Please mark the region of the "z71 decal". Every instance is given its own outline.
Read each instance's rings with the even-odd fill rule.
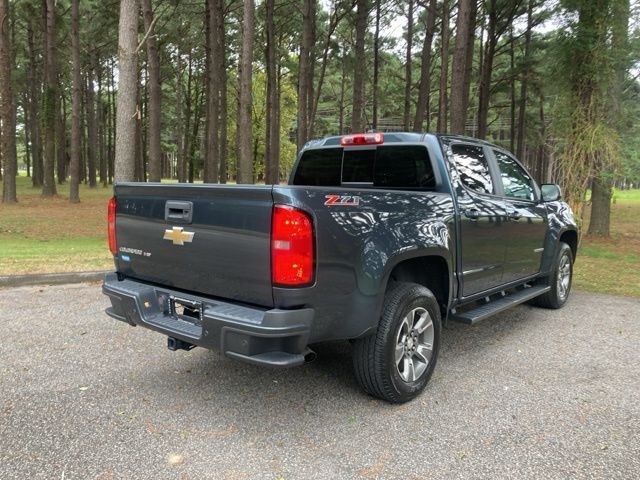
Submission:
[[[326,195],[325,198],[327,199],[324,204],[330,206],[358,206],[360,198],[359,196],[346,195]]]

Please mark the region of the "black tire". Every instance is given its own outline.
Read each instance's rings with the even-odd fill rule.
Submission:
[[[573,254],[570,246],[566,243],[560,242],[558,248],[552,272],[548,280],[548,284],[551,288],[548,292],[536,298],[532,299],[531,303],[536,306],[552,309],[558,309],[564,306],[569,297],[573,278]],[[564,290],[560,284],[559,277],[561,274],[562,265],[565,260],[568,260],[568,269],[569,275],[568,280],[568,284]]]
[[[436,364],[440,344],[441,318],[438,302],[430,290],[420,285],[412,283],[394,282],[386,292],[381,316],[376,334],[355,341],[353,347],[353,358],[355,377],[363,389],[371,395],[393,403],[404,403],[416,397],[424,389],[432,374]],[[431,339],[431,355],[426,362],[428,341],[423,339]],[[400,361],[396,360],[401,344],[404,352]],[[415,322],[413,330],[408,328],[409,322]],[[411,381],[404,380],[403,375],[415,379]],[[425,311],[429,314],[425,318]]]

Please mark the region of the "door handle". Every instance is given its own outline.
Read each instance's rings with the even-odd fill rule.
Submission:
[[[193,203],[186,201],[167,201],[165,205],[165,221],[168,221],[176,223],[192,223],[193,207]]]
[[[521,217],[521,215],[518,211],[514,210],[508,212],[508,218],[513,221],[519,221]]]
[[[466,209],[464,213],[466,217],[472,220],[477,220],[480,216],[480,211],[474,208],[470,208],[472,209]]]

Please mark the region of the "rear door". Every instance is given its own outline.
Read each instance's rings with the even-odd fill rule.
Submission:
[[[497,149],[491,149],[500,173],[500,181],[508,218],[504,228],[507,241],[505,254],[504,279],[505,283],[518,280],[535,274],[539,272],[547,228],[546,208],[544,204],[539,201],[539,189],[532,178],[513,156],[504,151]]]
[[[188,291],[264,306],[273,306],[271,285],[270,246],[271,215],[273,203],[271,186],[243,186],[164,184],[120,184],[115,186],[116,206],[116,239],[118,251],[117,270],[126,276]]]
[[[460,214],[460,257],[462,280],[462,296],[466,297],[500,285],[502,281],[503,267],[505,255],[505,213],[504,202],[497,194],[497,180],[490,169],[486,148],[476,144],[456,143],[450,145],[455,168],[452,172],[452,182],[456,192],[458,207]]]

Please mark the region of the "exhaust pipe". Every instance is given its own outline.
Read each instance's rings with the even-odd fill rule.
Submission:
[[[167,345],[168,349],[172,351],[183,350],[189,351],[195,347],[195,345],[172,337],[168,337],[167,341]]]
[[[304,358],[304,363],[307,364],[313,362],[317,357],[317,356],[316,352],[307,347],[304,353],[303,352]]]

